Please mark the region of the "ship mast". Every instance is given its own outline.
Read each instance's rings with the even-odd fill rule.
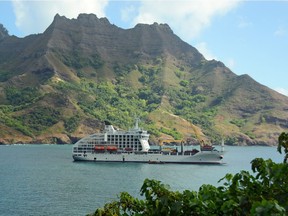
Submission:
[[[135,129],[139,129],[139,118],[137,116],[135,119]]]

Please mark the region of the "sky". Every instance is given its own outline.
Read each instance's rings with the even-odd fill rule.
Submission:
[[[124,29],[132,28],[138,23],[151,24],[155,22],[168,24],[173,31],[177,35],[184,41],[196,48],[209,60],[215,59],[222,62],[237,75],[247,74],[258,82],[287,96],[288,96],[288,62],[288,1],[262,1],[256,0],[252,1],[234,0],[124,0],[65,0],[0,0],[0,21],[12,36],[23,37],[32,34],[42,33],[52,22],[56,13],[67,18],[76,18],[81,13],[91,13],[96,14],[98,18],[105,17],[113,24]]]

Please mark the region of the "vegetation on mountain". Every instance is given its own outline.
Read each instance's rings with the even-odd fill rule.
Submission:
[[[26,104],[35,102],[41,95],[38,88],[32,87],[26,87],[22,89],[18,89],[14,87],[9,87],[5,88],[6,99],[8,100],[9,104],[11,104],[13,106],[17,106],[24,105]]]
[[[287,176],[288,170],[288,163],[274,163],[271,159],[265,160],[261,158],[255,158],[251,163],[252,174],[243,170],[233,175],[229,174],[219,180],[224,185],[216,187],[212,185],[203,185],[196,191],[184,190],[183,192],[173,191],[166,185],[159,181],[146,179],[141,188],[140,193],[143,199],[141,199],[131,196],[128,192],[123,192],[119,195],[119,199],[106,204],[102,208],[98,208],[92,216],[129,215],[158,215],[193,215],[197,216],[202,215],[236,215],[242,216],[251,215],[255,216],[270,215],[279,215],[283,216],[287,215],[288,209],[288,202],[287,198],[288,188],[288,180]],[[288,133],[283,132],[279,138],[279,146],[278,150],[281,154],[281,149],[284,148],[286,160],[288,155]]]
[[[111,24],[104,18],[98,19],[94,14],[82,14],[76,19],[69,19],[56,15],[53,22],[43,34],[33,35],[22,38],[6,35],[0,41],[0,115],[4,117],[0,119],[1,143],[42,143],[46,142],[71,143],[90,133],[101,130],[105,120],[122,129],[127,129],[133,125],[134,116],[141,117],[141,125],[151,134],[152,142],[162,139],[190,140],[195,145],[200,137],[218,144],[223,138],[228,145],[275,145],[280,131],[288,128],[288,98],[256,82],[247,75],[237,76],[222,63],[215,60],[208,61],[193,47],[184,42],[172,32],[168,25],[155,23],[151,25],[138,24],[134,28],[125,30]],[[2,32],[6,32],[2,25]]]

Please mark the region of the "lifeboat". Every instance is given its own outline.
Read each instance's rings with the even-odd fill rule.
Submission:
[[[109,151],[117,151],[117,147],[115,146],[107,146],[106,150]]]
[[[104,146],[95,146],[94,150],[97,151],[104,151],[105,150]]]

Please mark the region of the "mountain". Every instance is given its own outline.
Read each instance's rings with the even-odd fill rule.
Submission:
[[[0,29],[0,143],[73,143],[84,136],[101,130],[105,120],[120,128],[126,129],[132,126],[134,117],[141,117],[141,125],[152,134],[152,142],[165,139],[184,139],[196,144],[201,139],[219,143],[223,138],[226,144],[235,145],[275,145],[279,134],[288,128],[288,98],[258,83],[247,75],[237,76],[221,62],[214,60],[209,61],[196,49],[179,38],[167,24],[137,24],[133,29],[122,29],[112,24],[105,18],[98,18],[93,14],[80,14],[77,19],[68,19],[57,14],[52,23],[42,34],[30,35],[24,38],[10,36],[3,26]]]

